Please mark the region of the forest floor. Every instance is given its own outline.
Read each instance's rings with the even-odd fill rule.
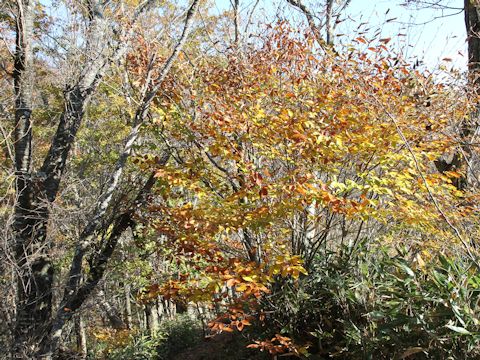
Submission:
[[[228,359],[237,360],[259,360],[270,359],[267,355],[262,353],[257,350],[251,350],[246,348],[245,341],[237,335],[229,333],[223,333],[205,339],[200,343],[191,348],[189,348],[173,357],[172,360],[224,360]]]

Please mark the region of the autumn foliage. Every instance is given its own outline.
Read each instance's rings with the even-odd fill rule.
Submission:
[[[233,359],[244,358],[431,359],[480,358],[480,263],[478,251],[478,155],[477,151],[478,85],[469,77],[453,72],[432,72],[412,64],[393,48],[394,39],[362,32],[338,44],[323,41],[312,17],[305,28],[291,19],[253,25],[249,38],[239,36],[238,2],[232,2],[233,11],[214,16],[209,3],[193,0],[187,9],[171,1],[86,2],[85,7],[67,1],[63,10],[76,21],[54,25],[42,10],[51,6],[18,0],[18,16],[0,31],[13,52],[18,59],[12,64],[5,60],[6,82],[2,82],[1,113],[11,111],[14,121],[0,129],[5,139],[1,189],[1,217],[6,225],[3,259],[13,262],[0,266],[0,294],[8,294],[8,326],[0,327],[0,344],[9,343],[19,358],[67,356],[68,351],[82,353],[100,359],[170,359],[185,352],[196,354],[195,346],[218,349],[225,343]],[[66,50],[48,49],[52,30],[57,31]],[[230,16],[235,24],[234,41],[228,41]],[[287,1],[300,12],[297,1]],[[23,29],[25,39],[14,34]]]
[[[406,246],[413,251],[423,250],[416,258],[421,267],[440,253],[451,253],[465,245],[464,219],[476,212],[469,199],[472,195],[458,189],[456,181],[465,169],[438,172],[434,161],[456,149],[456,140],[449,130],[470,114],[469,98],[462,91],[435,81],[435,77],[415,71],[387,48],[384,38],[361,52],[352,47],[341,54],[322,51],[309,34],[291,29],[287,23],[280,23],[269,29],[268,34],[251,45],[247,53],[232,53],[225,59],[205,59],[194,65],[185,62],[180,65],[174,90],[156,103],[157,116],[149,125],[149,131],[157,132],[176,148],[175,161],[155,171],[158,181],[156,195],[142,221],[164,239],[161,245],[171,250],[169,257],[178,270],[169,275],[161,274],[148,296],[162,296],[184,302],[211,302],[221,315],[208,325],[215,332],[241,331],[255,323],[260,324],[275,316],[266,314],[263,307],[281,290],[280,284],[298,287],[298,281],[306,278],[327,253],[353,252],[368,240],[394,248]],[[256,340],[248,347],[266,350],[273,354],[288,352],[300,356],[307,353],[308,343],[295,344],[292,339],[277,333],[270,339]],[[144,168],[155,168],[155,161],[145,155],[135,160]],[[356,38],[353,43],[366,44],[365,38]]]

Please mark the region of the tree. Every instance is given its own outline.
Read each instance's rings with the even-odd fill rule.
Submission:
[[[9,294],[4,318],[12,324],[10,343],[14,358],[56,358],[64,351],[92,352],[96,357],[158,357],[170,341],[162,323],[176,313],[201,317],[204,333],[243,331],[251,349],[263,349],[274,355],[287,352],[301,357],[311,352],[333,357],[341,348],[347,356],[405,357],[420,352],[431,354],[478,354],[478,279],[471,271],[479,268],[478,255],[470,243],[478,233],[476,188],[458,186],[465,168],[446,165],[440,172],[439,158],[460,151],[452,129],[461,128],[476,109],[470,89],[452,86],[416,69],[389,48],[390,38],[353,37],[349,45],[334,44],[335,17],[349,2],[324,1],[323,19],[298,0],[287,1],[308,19],[305,27],[284,19],[259,26],[245,35],[256,8],[232,0],[232,11],[216,14],[194,0],[187,7],[167,1],[157,5],[154,0],[59,2],[46,5],[30,0],[19,0],[6,12],[7,26],[0,29],[14,62],[2,61],[5,78],[0,99],[6,122],[2,124],[1,197],[2,221],[12,224],[4,248],[0,291]]]
[[[158,294],[185,302],[217,299],[226,311],[210,325],[218,332],[240,330],[261,319],[263,311],[276,314],[270,325],[283,316],[275,311],[280,304],[271,299],[281,297],[287,287],[321,264],[329,253],[340,251],[351,257],[364,242],[391,237],[414,242],[424,238],[445,246],[445,238],[454,241],[455,235],[447,220],[462,223],[459,209],[462,197],[452,183],[459,174],[453,172],[442,174],[432,171],[432,161],[453,146],[442,132],[452,119],[461,119],[468,111],[466,99],[412,70],[408,64],[396,62],[383,42],[369,43],[362,37],[355,41],[368,47],[372,57],[354,50],[335,56],[318,51],[313,38],[291,29],[286,23],[279,23],[243,58],[232,57],[213,66],[211,62],[198,64],[193,82],[188,74],[180,79],[177,91],[187,97],[177,96],[163,105],[163,120],[157,124],[177,146],[175,160],[155,173],[159,180],[156,200],[143,220],[146,225],[169,239],[172,263],[181,264],[184,271],[158,276],[158,282],[149,287],[145,298],[155,298]],[[424,98],[434,93],[438,94],[428,108],[423,107]],[[140,162],[155,169],[155,163],[147,159]],[[293,350],[283,343],[281,350]]]
[[[317,25],[314,13],[300,0],[287,0],[287,2],[302,12],[306,18],[309,26],[312,31],[316,36],[320,43],[324,43],[329,47],[333,46],[334,42],[335,18],[338,18],[342,11],[350,4],[351,0],[348,0],[336,2],[333,0],[326,0],[325,3],[324,20],[322,20],[321,24]],[[325,26],[325,39],[324,41],[321,35],[321,29]]]
[[[111,256],[119,237],[131,224],[134,211],[139,206],[154,183],[153,175],[147,180],[135,199],[125,211],[109,223],[105,223],[105,215],[110,206],[126,164],[153,99],[160,89],[188,36],[199,1],[193,1],[186,14],[184,27],[177,43],[156,76],[152,79],[153,61],[145,76],[149,79],[144,87],[141,100],[131,120],[132,127],[104,190],[76,241],[76,249],[71,263],[69,275],[64,286],[64,295],[52,322],[54,268],[50,257],[54,244],[49,235],[49,224],[52,205],[56,200],[68,163],[70,153],[88,106],[98,89],[99,85],[113,65],[125,56],[131,44],[135,24],[140,20],[141,16],[153,7],[154,1],[144,1],[135,6],[132,17],[126,18],[124,6],[96,1],[88,1],[84,7],[74,11],[75,15],[85,20],[86,26],[84,52],[71,80],[67,81],[64,91],[64,103],[57,129],[42,165],[38,171],[32,170],[32,137],[33,87],[35,79],[34,36],[35,7],[40,5],[33,1],[18,1],[15,18],[16,27],[15,60],[13,76],[15,85],[15,163],[16,193],[14,229],[15,239],[15,261],[19,272],[17,289],[18,293],[13,352],[17,358],[28,357],[50,358],[57,350],[64,325],[87,298],[103,275],[106,264]],[[97,252],[91,255],[89,271],[82,282],[85,254],[94,246],[98,246]],[[113,228],[108,236],[98,245],[96,237],[105,228]]]
[[[465,20],[465,24],[467,43],[468,47],[467,62],[469,77],[468,81],[469,91],[474,97],[472,101],[476,102],[475,96],[477,97],[479,82],[478,72],[480,60],[480,36],[479,38],[480,22],[479,13],[480,7],[475,1],[469,0],[464,0],[463,9],[452,7],[440,1],[434,3],[417,0],[407,0],[406,5],[414,4],[421,7],[431,7],[437,9],[443,9],[451,11],[463,10]],[[477,127],[478,110],[475,110],[470,117],[465,119],[460,125],[458,129],[458,149],[451,154],[438,159],[436,162],[437,169],[441,172],[464,169],[464,175],[456,181],[458,188],[465,188],[469,179],[468,174],[472,172],[470,161],[472,155],[471,138]]]

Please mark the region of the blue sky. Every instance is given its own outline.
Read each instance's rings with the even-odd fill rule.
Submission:
[[[444,11],[429,9],[418,10],[413,7],[408,8],[400,5],[402,0],[352,0],[342,17],[346,20],[339,25],[336,32],[344,34],[351,38],[357,31],[358,25],[363,22],[369,23],[361,29],[369,27],[371,36],[380,28],[382,38],[392,37],[391,46],[398,50],[402,49],[405,55],[414,59],[423,60],[428,69],[434,69],[443,63],[449,68],[453,66],[464,71],[466,67],[466,35],[463,12],[454,8],[462,9],[464,0],[443,0],[441,3],[452,8]],[[270,22],[279,7],[287,11],[295,13],[285,0],[260,0],[257,14],[261,21]],[[323,1],[313,0],[302,0],[313,10],[320,12],[322,7]],[[215,4],[218,10],[224,9],[230,6],[230,0],[216,0]],[[256,0],[240,0],[240,8],[247,9]],[[441,61],[444,58],[452,58],[452,62]],[[386,19],[397,18],[386,24]],[[400,33],[409,35],[406,37],[396,35]]]
[[[466,70],[466,35],[463,12],[454,8],[462,9],[464,0],[442,0],[442,4],[446,5],[452,8],[444,11],[428,9],[418,10],[412,7],[408,8],[401,6],[402,0],[352,0],[349,6],[341,17],[344,21],[338,25],[336,33],[347,34],[336,41],[345,41],[354,37],[360,23],[368,23],[362,29],[369,27],[370,31],[365,36],[373,35],[379,29],[381,33],[378,37],[385,38],[391,36],[392,40],[389,45],[397,50],[401,50],[409,58],[423,60],[428,69],[434,69],[443,63],[449,68],[453,66],[461,70]],[[304,17],[284,0],[259,0],[256,13],[256,22],[268,23],[274,20],[279,8],[282,14],[288,14],[299,20]],[[212,0],[213,10],[219,12],[231,7],[231,0]],[[325,1],[314,0],[301,0],[320,15]],[[240,0],[241,14],[245,16],[247,12],[257,0]],[[49,6],[54,0],[40,0]],[[442,58],[452,58],[452,62],[442,62]],[[191,0],[178,0],[186,5]],[[406,37],[396,36],[400,33],[409,35]],[[397,18],[387,23],[386,19]]]
[[[382,29],[382,37],[390,37],[394,39],[393,46],[407,50],[407,55],[424,60],[428,68],[433,68],[441,64],[443,58],[451,58],[454,62],[444,64],[454,65],[459,68],[465,68],[467,59],[466,48],[466,34],[463,11],[451,9],[443,11],[430,9],[420,10],[413,8],[408,8],[399,5],[400,1],[376,1],[352,0],[351,6],[346,13],[354,19],[360,19]],[[450,1],[443,1],[443,3],[453,8],[463,8],[463,0],[454,0]],[[398,19],[386,24],[386,20],[394,17]],[[398,33],[408,34],[408,37],[397,37]],[[387,9],[391,10],[386,14]]]

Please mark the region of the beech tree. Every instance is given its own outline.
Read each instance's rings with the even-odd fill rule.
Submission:
[[[64,89],[63,110],[59,116],[58,125],[42,165],[37,170],[32,167],[32,156],[36,150],[32,148],[32,138],[34,119],[33,91],[37,76],[34,56],[35,36],[34,32],[35,10],[40,4],[34,1],[26,0],[16,2],[15,18],[16,36],[13,74],[15,94],[15,184],[16,194],[14,228],[15,262],[18,274],[17,297],[13,352],[15,358],[50,358],[57,351],[63,327],[90,294],[102,277],[107,263],[121,234],[131,225],[133,211],[138,208],[154,182],[153,176],[147,180],[134,200],[124,212],[108,223],[104,222],[105,214],[110,207],[129,156],[139,135],[139,130],[148,114],[150,104],[160,88],[188,36],[199,1],[194,1],[186,11],[183,29],[169,56],[153,78],[152,73],[158,66],[153,60],[145,76],[148,80],[143,88],[142,97],[131,120],[131,129],[103,191],[86,224],[76,240],[76,248],[64,287],[64,294],[56,310],[52,301],[52,296],[55,271],[52,265],[51,254],[54,245],[49,235],[49,223],[52,205],[56,200],[75,140],[90,101],[95,95],[99,85],[111,68],[128,53],[134,34],[136,25],[144,14],[155,9],[155,1],[143,1],[136,5],[88,0],[73,12],[85,23],[80,58],[74,56],[76,66]],[[97,234],[105,227],[112,227],[111,233],[98,244]],[[85,274],[84,259],[94,245],[97,251],[90,255],[88,272]],[[168,156],[159,161],[165,163]]]

